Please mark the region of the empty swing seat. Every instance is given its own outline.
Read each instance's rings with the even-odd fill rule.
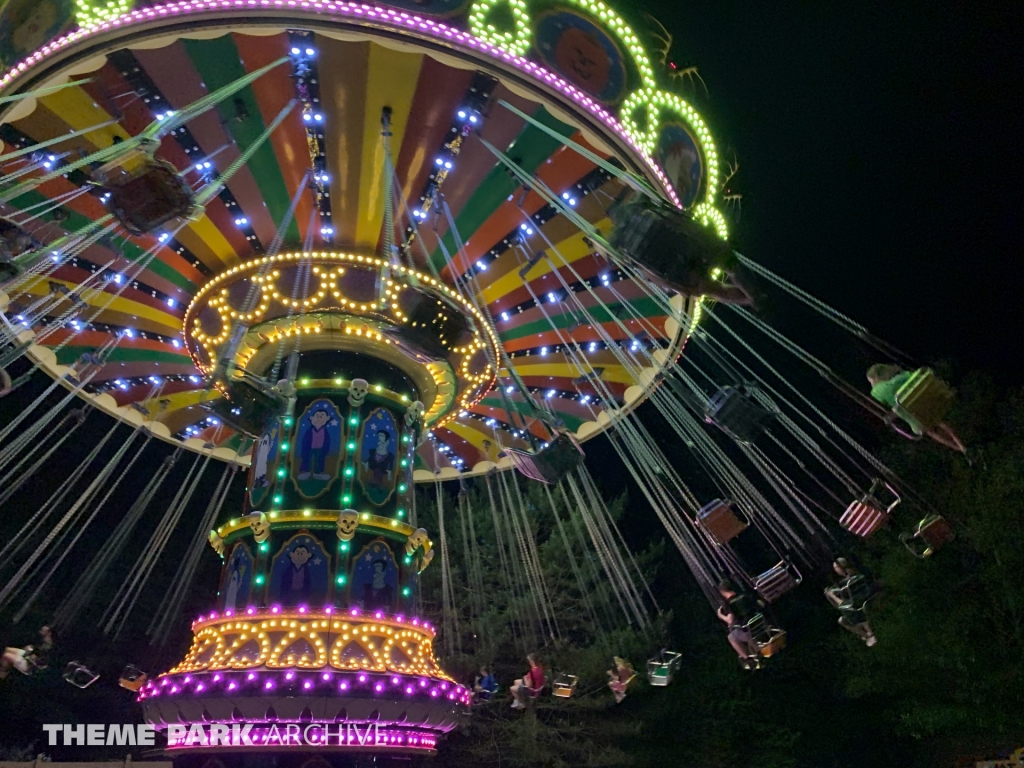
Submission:
[[[894,497],[894,501],[887,507],[875,496],[874,489],[881,483],[877,480],[871,490],[858,500],[851,503],[840,518],[841,527],[863,538],[868,538],[876,531],[888,523],[891,517],[893,509],[900,503],[900,498],[891,487],[887,486]]]
[[[746,444],[752,444],[766,429],[774,414],[755,400],[748,391],[730,386],[725,386],[712,397],[705,408],[705,420],[717,426],[736,441]]]
[[[722,545],[726,544],[740,534],[748,527],[747,523],[739,518],[733,510],[731,502],[716,499],[703,507],[698,513],[697,518],[698,523],[706,530],[717,543]]]
[[[923,559],[932,555],[946,544],[954,540],[955,535],[949,523],[941,515],[929,515],[919,523],[914,533],[910,534],[905,533],[900,535],[900,539],[908,550],[917,557]]]
[[[83,689],[87,688],[99,678],[99,675],[93,672],[83,665],[73,660],[67,664],[62,675],[63,679],[76,687]]]
[[[796,587],[803,579],[795,567],[782,561],[758,576],[754,583],[754,588],[761,597],[770,604],[789,591]]]
[[[552,683],[552,693],[555,697],[564,698],[571,698],[575,692],[578,684],[578,676],[566,674],[559,674]]]
[[[548,484],[556,484],[581,464],[584,457],[582,448],[571,433],[562,432],[545,447],[535,453],[509,448],[504,450],[515,468],[528,478]]]
[[[122,672],[119,679],[119,685],[123,688],[135,692],[141,689],[148,679],[146,674],[133,665],[128,665]]]
[[[656,657],[647,661],[647,672],[649,684],[658,687],[668,686],[672,681],[681,664],[681,654],[670,651],[663,651]]]
[[[908,413],[921,424],[925,431],[933,429],[943,421],[954,401],[954,392],[928,368],[921,368],[914,372],[909,380],[902,385],[895,395],[897,406]]]
[[[633,200],[613,207],[609,212],[614,225],[609,237],[609,244],[617,250],[631,257],[644,267],[657,274],[671,286],[682,293],[693,293],[694,273],[708,274],[714,266],[728,266],[734,258],[730,247],[716,237],[714,231],[693,220],[689,215],[670,205],[656,202],[642,195]]]
[[[133,235],[142,235],[152,232],[172,219],[192,216],[194,211],[194,197],[190,187],[173,166],[162,160],[147,157],[129,173],[119,166],[111,169],[103,168],[98,172],[104,192],[110,194],[110,210],[125,228]]]

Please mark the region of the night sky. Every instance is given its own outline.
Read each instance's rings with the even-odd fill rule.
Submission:
[[[1018,293],[1024,280],[1022,259],[1020,105],[1022,86],[1019,9],[1011,16],[1009,3],[753,3],[716,0],[652,0],[641,7],[664,23],[674,37],[672,55],[679,66],[697,65],[711,96],[698,84],[687,92],[710,125],[724,158],[736,150],[742,168],[733,183],[744,194],[741,220],[733,228],[740,251],[796,283],[924,363],[948,358],[960,375],[979,368],[1010,384],[1024,378],[1018,352],[1024,324]],[[787,318],[782,307],[771,321],[786,326]]]
[[[737,152],[741,168],[732,185],[744,195],[741,220],[732,224],[738,248],[926,363],[951,359],[957,377],[978,369],[1010,385],[1024,382],[1024,366],[1018,361],[1024,322],[1019,293],[1024,281],[1021,178],[1022,154],[1017,126],[1024,75],[1018,46],[1020,25],[1006,9],[972,3],[754,3],[723,0],[649,0],[642,8],[661,20],[675,37],[671,57],[681,66],[697,65],[708,87],[682,86],[715,134],[723,160]],[[828,323],[803,324],[806,317],[780,302],[766,309],[772,322],[811,347]],[[188,643],[187,618],[206,604],[217,563],[208,557],[181,620],[176,642]],[[630,514],[644,514],[648,535],[661,532],[637,489],[625,483],[625,471],[602,475],[608,494],[631,489]],[[42,473],[10,509],[5,534],[26,518],[34,500],[48,493],[52,479]],[[600,438],[587,446],[590,467],[621,466],[606,440]],[[0,408],[0,424],[44,382],[40,378]],[[153,579],[168,584],[176,564],[170,557]],[[155,446],[141,482],[169,450]],[[130,506],[136,486],[130,483],[119,508]],[[240,507],[240,481],[225,509]],[[32,632],[34,615],[17,631]],[[860,350],[853,369],[868,361]],[[842,346],[831,349],[833,357],[845,354]],[[125,569],[138,549],[125,554]],[[58,586],[71,586],[75,573]]]

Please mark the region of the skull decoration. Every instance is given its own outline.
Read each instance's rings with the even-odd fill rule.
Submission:
[[[406,553],[412,555],[419,548],[423,546],[425,550],[429,547],[429,540],[428,533],[424,528],[419,528],[409,535],[405,547]]]
[[[270,521],[265,513],[259,511],[255,511],[248,516],[250,528],[253,532],[256,543],[263,543],[270,535]]]
[[[432,548],[426,552],[424,556],[420,562],[419,573],[422,573],[430,563],[434,556],[435,552]]]
[[[348,509],[340,511],[337,522],[337,535],[340,541],[349,541],[354,537],[358,523],[358,514],[356,510]]]
[[[411,429],[420,424],[426,408],[422,402],[417,400],[412,403],[407,409],[405,416],[405,426]]]
[[[363,405],[368,389],[368,382],[360,378],[354,378],[349,386],[348,402],[352,408],[359,408]]]
[[[222,537],[215,531],[211,529],[208,539],[211,546],[217,554],[223,557],[225,549]]]

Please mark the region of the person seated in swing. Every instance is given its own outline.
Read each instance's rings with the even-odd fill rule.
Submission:
[[[29,675],[46,667],[46,659],[54,643],[52,632],[49,626],[44,626],[39,630],[42,641],[38,646],[28,645],[23,648],[7,647],[0,658],[0,679],[6,678],[12,668],[16,669],[23,674]]]
[[[498,690],[498,684],[496,678],[493,674],[486,666],[482,666],[478,674],[475,678],[473,686],[474,696],[474,701],[478,702],[485,701],[490,701],[493,696]]]
[[[534,654],[530,654],[526,657],[531,669],[521,678],[516,680],[511,688],[513,698],[512,709],[525,709],[529,701],[539,696],[546,683],[544,669]]]
[[[609,678],[609,687],[612,691],[615,699],[616,704],[621,703],[626,696],[626,692],[629,684],[635,675],[634,667],[623,658],[615,656],[613,659],[614,668],[607,671]]]
[[[908,424],[916,436],[927,436],[938,443],[961,453],[966,453],[966,449],[952,429],[946,423],[940,423],[930,430],[925,430],[922,424],[910,413],[896,402],[896,396],[900,389],[913,375],[914,371],[905,371],[900,366],[887,364],[875,364],[869,368],[866,375],[871,387],[871,397],[878,402],[890,409],[893,415],[900,418]]]
[[[755,669],[759,667],[760,651],[747,625],[756,612],[755,602],[750,596],[737,590],[736,586],[726,578],[718,584],[718,591],[725,603],[717,609],[717,617],[729,627],[728,641],[737,654],[744,669]]]
[[[872,591],[868,579],[844,558],[840,557],[833,563],[833,570],[839,578],[835,585],[825,589],[825,597],[840,612],[839,625],[859,638],[869,647],[873,646],[878,642],[869,623],[865,608],[867,600],[871,597]]]

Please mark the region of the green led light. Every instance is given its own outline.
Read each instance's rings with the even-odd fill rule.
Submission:
[[[355,442],[353,441],[352,441],[347,444],[347,448],[350,452],[351,451],[355,450],[356,446]]]
[[[280,495],[275,495],[273,499],[274,504],[281,504],[282,502],[282,496]]]
[[[346,467],[344,472],[346,477],[347,476],[351,476],[353,475],[353,471],[352,467]]]
[[[408,460],[404,458],[402,459],[401,460],[400,465],[404,467],[408,465]]]
[[[283,468],[279,468],[277,472],[278,477],[282,478],[286,476],[286,470]]]
[[[344,585],[346,582],[346,578],[344,574],[339,574],[336,578],[336,584],[340,585]]]
[[[382,391],[382,386],[380,385],[375,385],[375,391],[380,392]]]
[[[406,556],[404,560],[405,564],[407,565],[411,564],[412,560],[412,556]]]
[[[303,378],[300,383],[304,386],[308,386],[310,383],[310,379],[308,378]]]
[[[344,495],[342,498],[343,503],[347,504],[351,503],[351,496],[349,495]]]
[[[308,509],[304,509],[303,512],[304,516],[309,516],[312,514],[311,510],[307,508]]]
[[[349,419],[349,421],[350,425],[355,426],[358,424],[358,418],[354,416]]]
[[[400,517],[404,517],[404,510],[400,508],[397,511],[397,515]]]
[[[266,552],[268,549],[268,545],[266,542],[262,542],[261,544],[260,542],[259,548],[261,552]]]
[[[341,385],[342,383],[342,379],[338,378],[336,378],[335,377],[334,382],[337,385]]]
[[[411,593],[411,589],[408,587],[403,587],[402,592],[403,596],[408,597]]]
[[[289,448],[289,444],[285,442],[286,443],[282,443],[281,448],[282,452],[287,452],[288,448]]]
[[[408,443],[410,439],[410,438],[408,434],[404,434],[406,435],[403,435],[402,440],[404,443]]]
[[[284,420],[284,424],[287,426],[291,426],[294,420],[290,417],[286,417]]]
[[[404,493],[406,490],[406,486],[405,484],[401,484],[400,486],[399,484],[399,491],[400,493]]]
[[[257,585],[261,585],[263,584],[265,579],[263,574],[258,574],[256,577],[255,581]]]
[[[340,550],[343,551],[348,551],[349,547],[349,543],[344,541],[340,543]]]

